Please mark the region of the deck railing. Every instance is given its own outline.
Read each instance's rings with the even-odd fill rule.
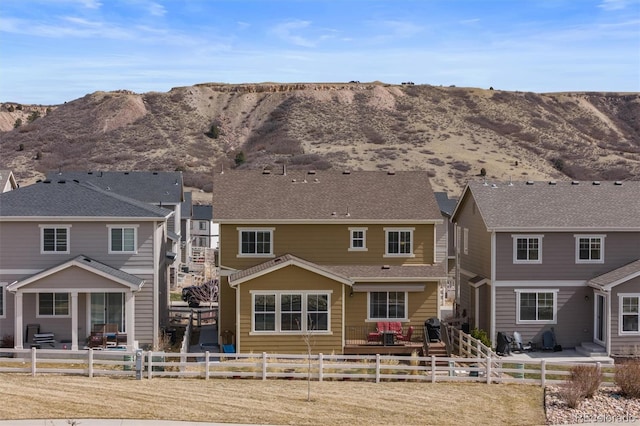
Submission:
[[[354,326],[345,326],[345,339],[348,345],[366,345],[384,344],[382,338],[375,339],[369,337],[371,333],[377,333],[375,322],[370,325]],[[413,326],[413,331],[411,337],[410,342],[423,342],[423,333],[424,325],[410,325]],[[403,324],[402,334],[406,335],[408,331],[408,325]],[[395,343],[399,344],[403,342],[404,340],[395,339]]]
[[[177,353],[142,351],[134,352],[119,350],[88,350],[74,351],[31,348],[26,350],[10,349],[0,349],[0,373],[27,373],[33,376],[44,374],[65,374],[91,377],[100,376],[126,376],[139,379],[159,377],[186,378],[248,378],[265,380],[277,378],[286,379],[307,379],[309,372],[309,358],[305,355],[283,354],[269,354]],[[361,380],[378,382],[390,380],[432,382],[453,381],[495,383],[526,383],[544,386],[563,382],[569,378],[571,366],[595,364],[556,362],[542,360],[517,360],[493,359],[489,357],[470,358],[458,357],[434,357],[375,355],[333,355],[317,354],[310,357],[310,376],[314,381],[335,380]],[[597,364],[604,374],[604,385],[613,385],[614,366]]]

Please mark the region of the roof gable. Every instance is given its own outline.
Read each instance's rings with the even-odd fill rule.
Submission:
[[[321,171],[310,173],[298,170],[285,173],[265,173],[258,171],[230,171],[214,175],[213,196],[216,221],[224,222],[277,221],[302,221],[354,223],[363,222],[441,222],[442,217],[426,172],[415,171],[390,173],[377,171],[359,171],[349,172]]]
[[[609,272],[594,278],[588,281],[588,285],[592,287],[607,291],[616,286],[639,276],[640,276],[640,259],[635,261]]]
[[[144,280],[132,275],[85,256],[80,255],[65,262],[40,272],[25,279],[13,283],[7,286],[8,290],[13,292],[39,280],[51,275],[69,268],[76,267],[80,268],[118,283],[128,288],[133,291],[139,291],[144,284]]]
[[[493,183],[477,182],[469,182],[454,212],[454,218],[457,214],[470,193],[489,231],[509,231],[546,230],[569,231],[592,230],[640,230],[640,181],[610,182],[561,181],[553,182],[518,181]]]

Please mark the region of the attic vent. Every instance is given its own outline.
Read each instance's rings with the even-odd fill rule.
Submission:
[[[319,183],[320,182],[319,179],[315,178],[314,181],[315,183]]]
[[[90,263],[91,261],[92,260],[86,257],[83,257],[83,260],[86,262]]]
[[[530,181],[526,181],[526,185],[534,185],[534,181],[532,181],[528,180]]]
[[[271,173],[272,172],[268,169],[263,169],[262,173],[263,175],[267,175]]]
[[[75,179],[73,179],[73,183],[74,182],[79,184],[80,183],[79,180]]]
[[[153,172],[153,175],[158,175],[158,172]]]
[[[345,170],[341,173],[344,175],[350,175],[351,173],[351,171],[349,170]]]
[[[124,175],[129,175],[129,172],[124,172]],[[155,173],[154,172],[154,174],[155,174]]]
[[[44,182],[40,179],[36,180],[36,183],[39,183]]]
[[[573,185],[579,185],[580,182],[579,181],[575,181],[575,180],[570,183]]]
[[[50,179],[46,179],[42,182],[46,184],[52,183],[51,182],[51,180]]]
[[[382,265],[382,269],[385,270],[389,270],[391,268],[390,265]]]
[[[297,181],[295,178],[291,180],[293,182],[291,183],[296,183]]]
[[[94,172],[90,171],[86,173],[89,175],[92,175],[93,173]]]
[[[393,170],[389,170],[388,172],[387,170],[387,175],[395,175],[395,171]]]
[[[279,257],[275,259],[274,258],[274,263],[277,263],[282,261],[282,259],[283,258]]]
[[[310,170],[306,173],[310,175],[315,175],[316,173],[316,171],[314,170]]]
[[[491,184],[491,188],[497,188],[497,186],[494,182],[494,184]]]
[[[592,185],[596,186],[600,185],[600,181],[594,181],[593,180]]]
[[[548,184],[554,186],[558,183],[557,182],[553,180],[551,181],[549,181]]]
[[[616,186],[622,186],[623,184],[623,182],[621,181],[615,181],[614,184]]]
[[[335,216],[333,217],[337,216],[337,214],[335,211],[331,213],[331,216]]]
[[[63,180],[58,180],[58,183],[61,184],[65,184],[66,182],[66,180],[62,179]]]

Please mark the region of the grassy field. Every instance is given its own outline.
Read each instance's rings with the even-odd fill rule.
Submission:
[[[34,377],[20,374],[0,374],[0,419],[55,418],[75,420],[87,418],[164,419],[237,423],[342,425],[347,424],[424,425],[498,424],[540,425],[545,423],[542,388],[528,385],[502,385],[392,382],[376,383],[354,381],[311,383],[311,402],[307,401],[307,382],[303,380],[270,380],[266,381],[231,379],[208,380],[157,378],[139,381],[121,378],[89,378],[70,376],[46,375]]]

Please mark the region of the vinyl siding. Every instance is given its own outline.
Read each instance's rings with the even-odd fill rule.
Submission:
[[[551,286],[542,288],[537,286],[536,290],[558,290],[557,301],[557,324],[516,324],[516,287],[496,287],[496,332],[504,332],[508,335],[512,335],[513,331],[519,331],[522,335],[523,341],[542,342],[542,333],[552,327],[555,329],[557,343],[566,348],[579,346],[583,342],[593,340],[593,290],[585,286],[577,287],[556,287]],[[589,296],[588,301],[584,296]]]
[[[288,266],[239,285],[240,308],[239,321],[240,335],[235,338],[240,352],[306,353],[307,347],[301,334],[289,335],[284,333],[276,334],[269,334],[251,333],[252,313],[252,299],[250,291],[254,290],[267,291],[330,291],[330,320],[331,334],[314,334],[312,338],[312,353],[342,353],[343,327],[342,309],[343,297],[342,284],[325,277],[295,266]]]
[[[598,233],[600,232],[542,233],[535,232],[530,234],[542,235],[542,264],[513,264],[513,236],[519,233],[498,233],[496,237],[496,280],[587,280],[615,269],[636,260],[640,257],[640,233],[618,232]],[[575,264],[575,239],[574,235],[587,234],[606,235],[604,242],[604,263]]]
[[[218,330],[220,334],[227,330],[236,333],[236,290],[230,287],[226,276],[220,277],[219,297]]]
[[[468,229],[468,254],[464,254],[463,247],[459,248],[459,256],[460,268],[464,270],[469,271],[487,278],[491,278],[491,233],[487,232],[480,210],[475,205],[475,201],[472,197],[469,191],[463,199],[457,215],[457,225],[461,227],[461,233],[464,228]],[[461,234],[458,238],[462,247],[463,242],[463,238]]]
[[[640,293],[640,276],[618,285],[611,290],[611,297],[611,353],[621,355],[640,355],[640,335],[621,335],[619,332],[619,319],[620,305],[619,294],[624,293]]]
[[[392,265],[415,264],[434,264],[434,225],[304,225],[236,225],[226,224],[221,226],[220,239],[220,264],[226,267],[238,269],[244,269],[263,262],[265,257],[237,257],[239,251],[238,246],[239,236],[237,228],[274,228],[273,235],[273,251],[275,256],[291,253],[306,260],[321,264],[387,264]],[[385,228],[415,228],[413,234],[413,249],[414,257],[384,257],[385,249]],[[367,227],[366,240],[367,251],[348,251],[350,243],[349,227]]]

